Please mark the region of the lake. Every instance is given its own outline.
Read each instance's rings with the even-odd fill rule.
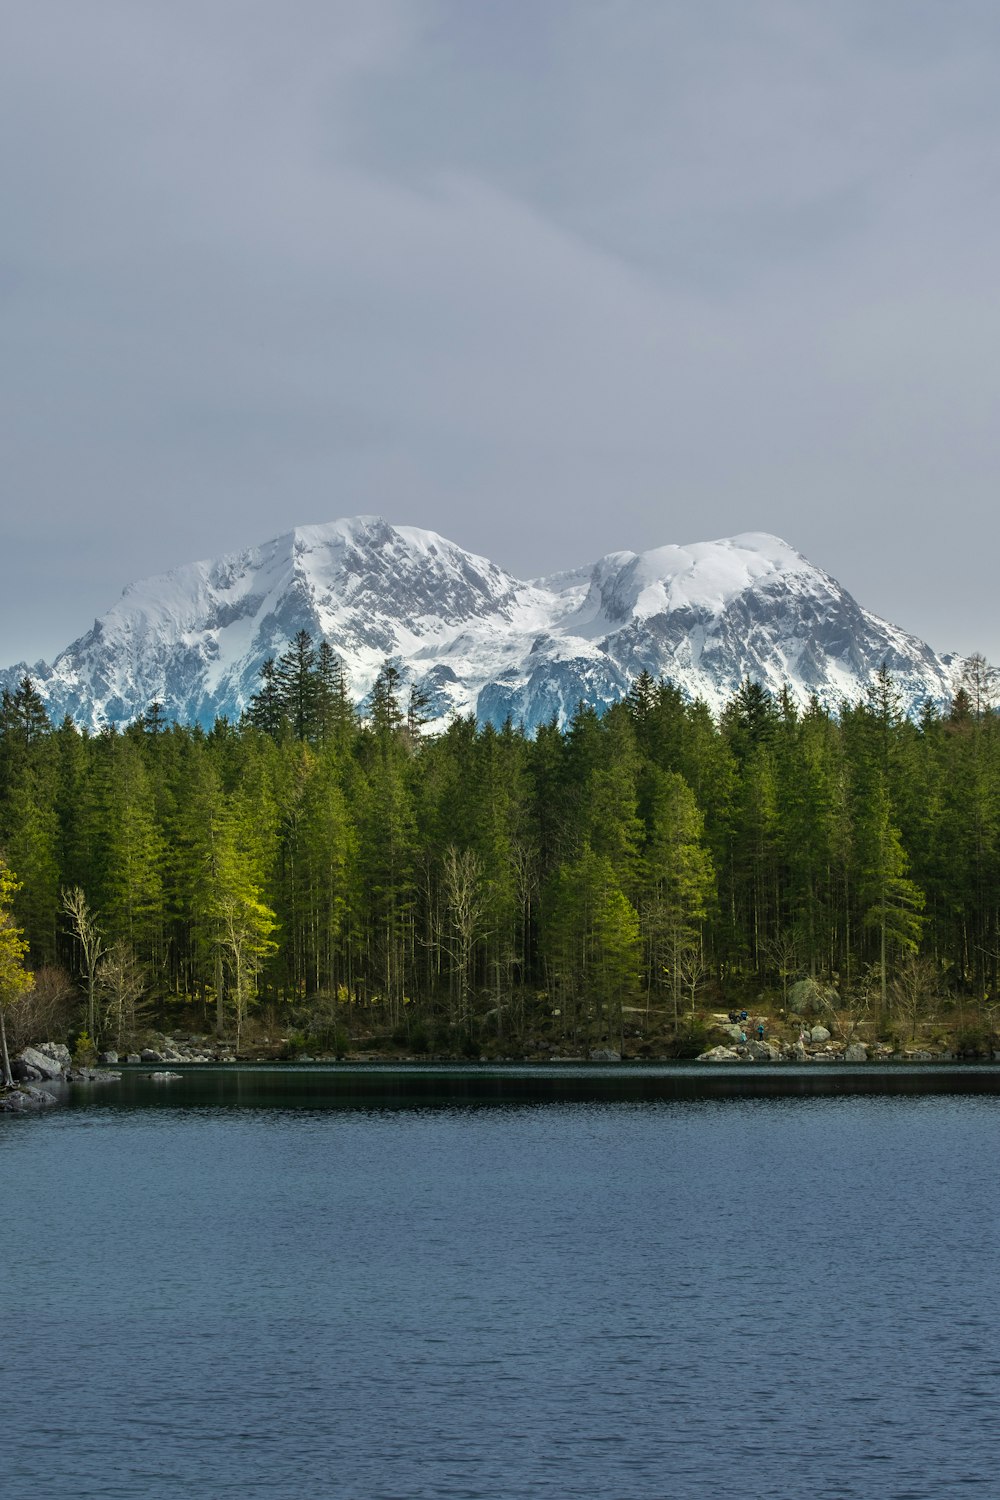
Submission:
[[[999,1352],[993,1301],[998,1261],[996,1072],[890,1070],[880,1092],[835,1069],[764,1086],[778,1071],[680,1069],[228,1069],[157,1084],[133,1074],[118,1085],[75,1089],[70,1107],[41,1117],[0,1119],[4,1493],[6,1497],[350,1497],[354,1500],[528,1500],[532,1497],[857,1497],[896,1500],[995,1493]]]

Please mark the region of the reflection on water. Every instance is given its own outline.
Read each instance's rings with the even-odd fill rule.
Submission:
[[[697,1500],[939,1500],[943,1495],[994,1494],[998,1358],[993,1303],[1000,1230],[995,1204],[1000,1115],[992,1074],[947,1070],[950,1088],[980,1080],[977,1094],[820,1094],[853,1083],[848,1070],[808,1071],[809,1097],[764,1098],[772,1072],[722,1076],[699,1069],[354,1069],[204,1070],[171,1084],[130,1076],[119,1086],[75,1091],[75,1108],[0,1122],[0,1261],[5,1340],[3,1496],[18,1500],[73,1495],[83,1500],[343,1496],[347,1500],[566,1500],[570,1497]],[[918,1076],[887,1070],[888,1088]]]
[[[330,1065],[190,1066],[169,1079],[154,1080],[148,1068],[125,1070],[120,1085],[74,1085],[70,1099],[78,1107],[220,1106],[302,1109],[400,1109],[451,1106],[539,1105],[548,1103],[623,1102],[742,1098],[823,1097],[856,1094],[994,1093],[1000,1091],[1000,1066],[816,1065],[693,1065],[635,1065]]]

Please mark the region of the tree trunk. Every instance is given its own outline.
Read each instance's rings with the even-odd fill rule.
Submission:
[[[224,1006],[223,983],[223,966],[221,950],[217,949],[216,956],[215,974],[216,990],[216,1033],[220,1038],[224,1033]]]
[[[92,963],[89,968],[87,977],[88,985],[88,1035],[92,1042],[96,1042],[96,1022],[95,989],[96,966]]]
[[[7,1044],[4,1009],[0,1004],[0,1055],[2,1055],[2,1072],[3,1086],[8,1088],[12,1087],[14,1082],[11,1070]]]

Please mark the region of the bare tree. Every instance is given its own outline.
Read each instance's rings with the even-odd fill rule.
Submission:
[[[44,966],[35,972],[32,987],[21,996],[17,1005],[12,1007],[7,1022],[7,1035],[10,1048],[15,1054],[28,1045],[45,1040],[63,1037],[69,1029],[73,1010],[78,1002],[78,994],[65,969],[53,966]]]
[[[451,958],[456,987],[458,1006],[457,1018],[462,1022],[468,1015],[471,986],[472,955],[476,939],[482,935],[479,930],[485,902],[482,882],[483,868],[481,860],[474,850],[468,849],[459,852],[454,845],[449,845],[445,852],[443,863],[443,893],[449,933],[444,945]]]
[[[863,1028],[869,1025],[874,999],[881,991],[881,966],[873,963],[865,969],[857,983],[841,992],[831,988],[822,989],[817,985],[817,993],[820,997],[817,1008],[829,1023],[830,1028],[846,1046],[857,1040]]]
[[[79,944],[82,958],[81,968],[87,984],[87,1032],[92,1041],[96,1040],[96,1029],[97,1023],[95,998],[97,970],[105,951],[103,935],[98,927],[95,914],[90,910],[83,890],[79,887],[62,890],[62,911],[70,920],[72,932]]]
[[[787,1008],[789,981],[799,970],[798,944],[795,934],[787,929],[765,941],[761,946],[766,962],[778,974],[782,987],[782,1006]]]
[[[1000,672],[986,660],[982,654],[977,652],[965,659],[960,674],[959,685],[967,694],[975,717],[980,720],[995,708],[1000,697]]]
[[[890,993],[893,1010],[909,1023],[911,1040],[915,1040],[918,1022],[926,1016],[937,989],[938,974],[936,965],[931,958],[908,953],[901,962],[890,987]]]
[[[695,1007],[697,990],[709,975],[710,969],[705,959],[701,944],[691,944],[680,950],[675,961],[675,968],[680,982],[689,996],[690,1006],[690,1025],[693,1031],[695,1019]]]
[[[140,1001],[146,987],[146,975],[129,944],[120,939],[114,942],[99,964],[96,977],[97,989],[103,1001],[101,1020],[102,1035],[106,1034],[120,1052],[126,1042],[134,1041],[139,1015]]]

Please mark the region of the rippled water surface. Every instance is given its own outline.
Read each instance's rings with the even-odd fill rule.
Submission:
[[[379,1500],[551,1497],[858,1497],[891,1500],[998,1492],[1000,1339],[996,1333],[998,1098],[978,1096],[736,1098],[456,1105],[331,1110],[254,1104],[244,1081],[240,1103],[170,1107],[170,1093],[132,1088],[130,1107],[95,1102],[40,1118],[0,1120],[4,1495],[11,1497],[340,1496]]]

